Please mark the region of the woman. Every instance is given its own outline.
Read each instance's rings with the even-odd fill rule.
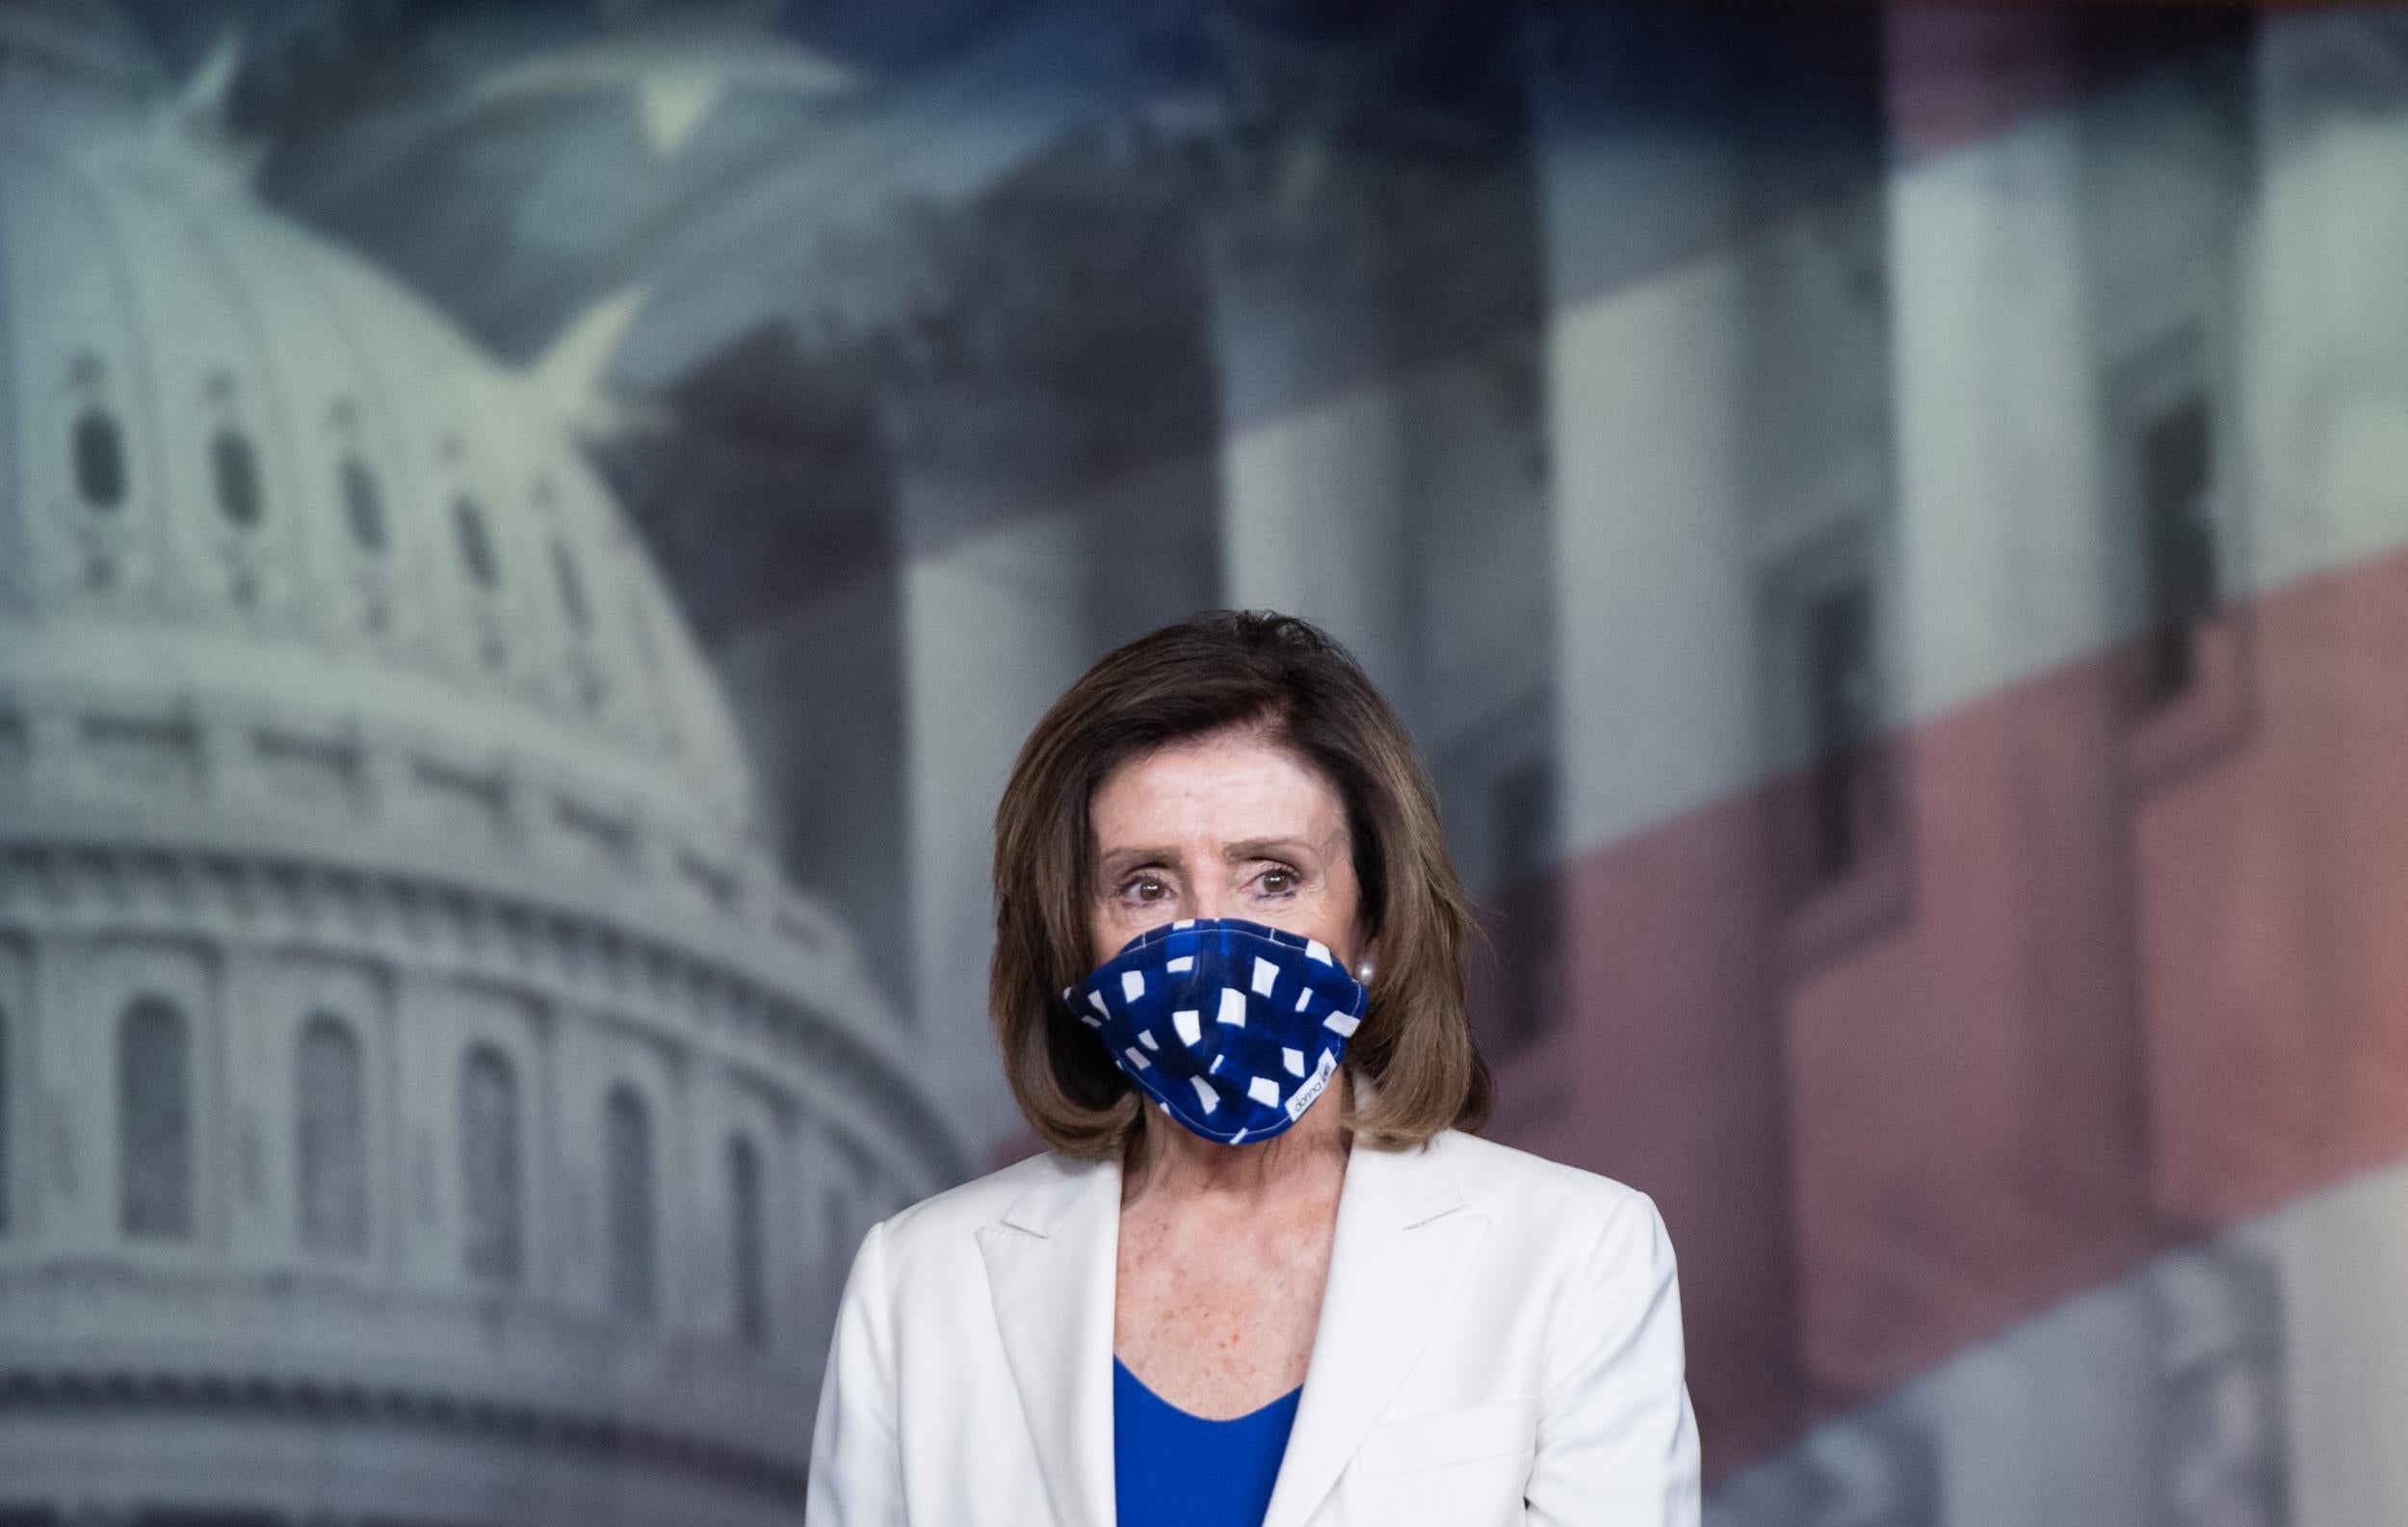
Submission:
[[[1217,611],[1146,636],[1105,658],[1055,704],[1022,749],[998,811],[991,1012],[1018,1106],[1051,1150],[900,1212],[867,1233],[842,1299],[817,1422],[806,1518],[811,1527],[1479,1527],[1494,1523],[1686,1525],[1698,1520],[1697,1436],[1686,1390],[1673,1255],[1651,1200],[1610,1180],[1477,1139],[1490,1086],[1464,1018],[1468,907],[1445,848],[1432,793],[1402,726],[1346,652],[1304,620]]]

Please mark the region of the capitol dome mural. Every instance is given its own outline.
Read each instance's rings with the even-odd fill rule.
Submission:
[[[260,205],[200,78],[170,81],[105,12],[48,5],[0,13],[0,1521],[746,1522],[798,1515],[826,1317],[862,1227],[964,1171],[918,1083],[907,1037],[832,915],[784,883],[765,844],[747,767],[715,678],[648,558],[564,425],[562,371],[506,370],[397,282]],[[568,343],[607,347],[609,312]]]

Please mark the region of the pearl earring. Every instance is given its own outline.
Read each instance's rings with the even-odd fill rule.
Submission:
[[[1358,982],[1367,985],[1372,981],[1374,973],[1374,966],[1371,961],[1365,960],[1357,964],[1354,973]]]

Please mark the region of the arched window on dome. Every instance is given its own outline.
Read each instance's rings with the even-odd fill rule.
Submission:
[[[118,1023],[118,1152],[121,1229],[128,1237],[188,1239],[194,1231],[194,1186],[189,1029],[183,1011],[165,998],[145,994],[127,1005]]]
[[[730,1250],[735,1322],[738,1337],[746,1345],[757,1349],[768,1346],[769,1331],[761,1160],[758,1148],[749,1137],[737,1133],[727,1142]]]
[[[861,1237],[853,1185],[847,1156],[833,1147],[823,1158],[816,1197],[817,1223],[815,1229],[818,1239],[823,1289],[841,1287]]]
[[[0,1234],[6,1234],[11,1228],[12,1193],[12,1161],[10,1129],[11,1118],[10,1023],[7,1010],[0,1007]]]
[[[82,412],[73,425],[71,445],[77,491],[88,507],[100,511],[113,511],[125,500],[127,487],[122,434],[115,415],[104,407],[94,406]]]
[[[367,1188],[361,1049],[351,1027],[329,1013],[314,1014],[303,1026],[296,1051],[296,1150],[300,1241],[305,1250],[323,1253],[357,1256],[367,1250]]]
[[[264,515],[264,498],[256,453],[247,434],[230,427],[218,430],[211,442],[212,477],[221,513],[231,523],[244,530],[255,527]]]
[[[462,564],[476,583],[488,592],[499,590],[501,573],[487,522],[482,506],[474,497],[463,495],[454,502],[455,530]]]
[[[480,1281],[517,1283],[524,1268],[516,1087],[512,1065],[497,1046],[478,1043],[464,1057],[461,1081],[461,1145],[465,1271]]]
[[[591,625],[590,608],[577,566],[567,546],[557,540],[552,546],[556,573],[563,608],[573,627],[581,634],[589,632]]]
[[[387,546],[387,531],[382,495],[377,477],[367,461],[356,454],[346,455],[338,469],[338,487],[347,527],[353,541],[364,551],[380,555]]]
[[[657,1308],[657,1292],[652,1127],[648,1108],[633,1088],[623,1083],[611,1090],[605,1108],[604,1146],[608,1209],[608,1260],[610,1305],[622,1314],[649,1317]]]

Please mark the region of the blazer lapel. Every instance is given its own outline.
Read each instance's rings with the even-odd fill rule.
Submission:
[[[1059,1527],[1112,1527],[1115,1517],[1112,1372],[1120,1172],[1117,1161],[1079,1161],[1049,1157],[1050,1170],[1019,1197],[999,1221],[977,1231],[1009,1370],[1019,1392]]]
[[[1265,1527],[1301,1527],[1324,1499],[1397,1388],[1403,1382],[1466,1277],[1487,1221],[1465,1210],[1465,1201],[1435,1143],[1420,1150],[1387,1151],[1357,1145],[1349,1151],[1320,1320],[1291,1435],[1266,1516]]]

